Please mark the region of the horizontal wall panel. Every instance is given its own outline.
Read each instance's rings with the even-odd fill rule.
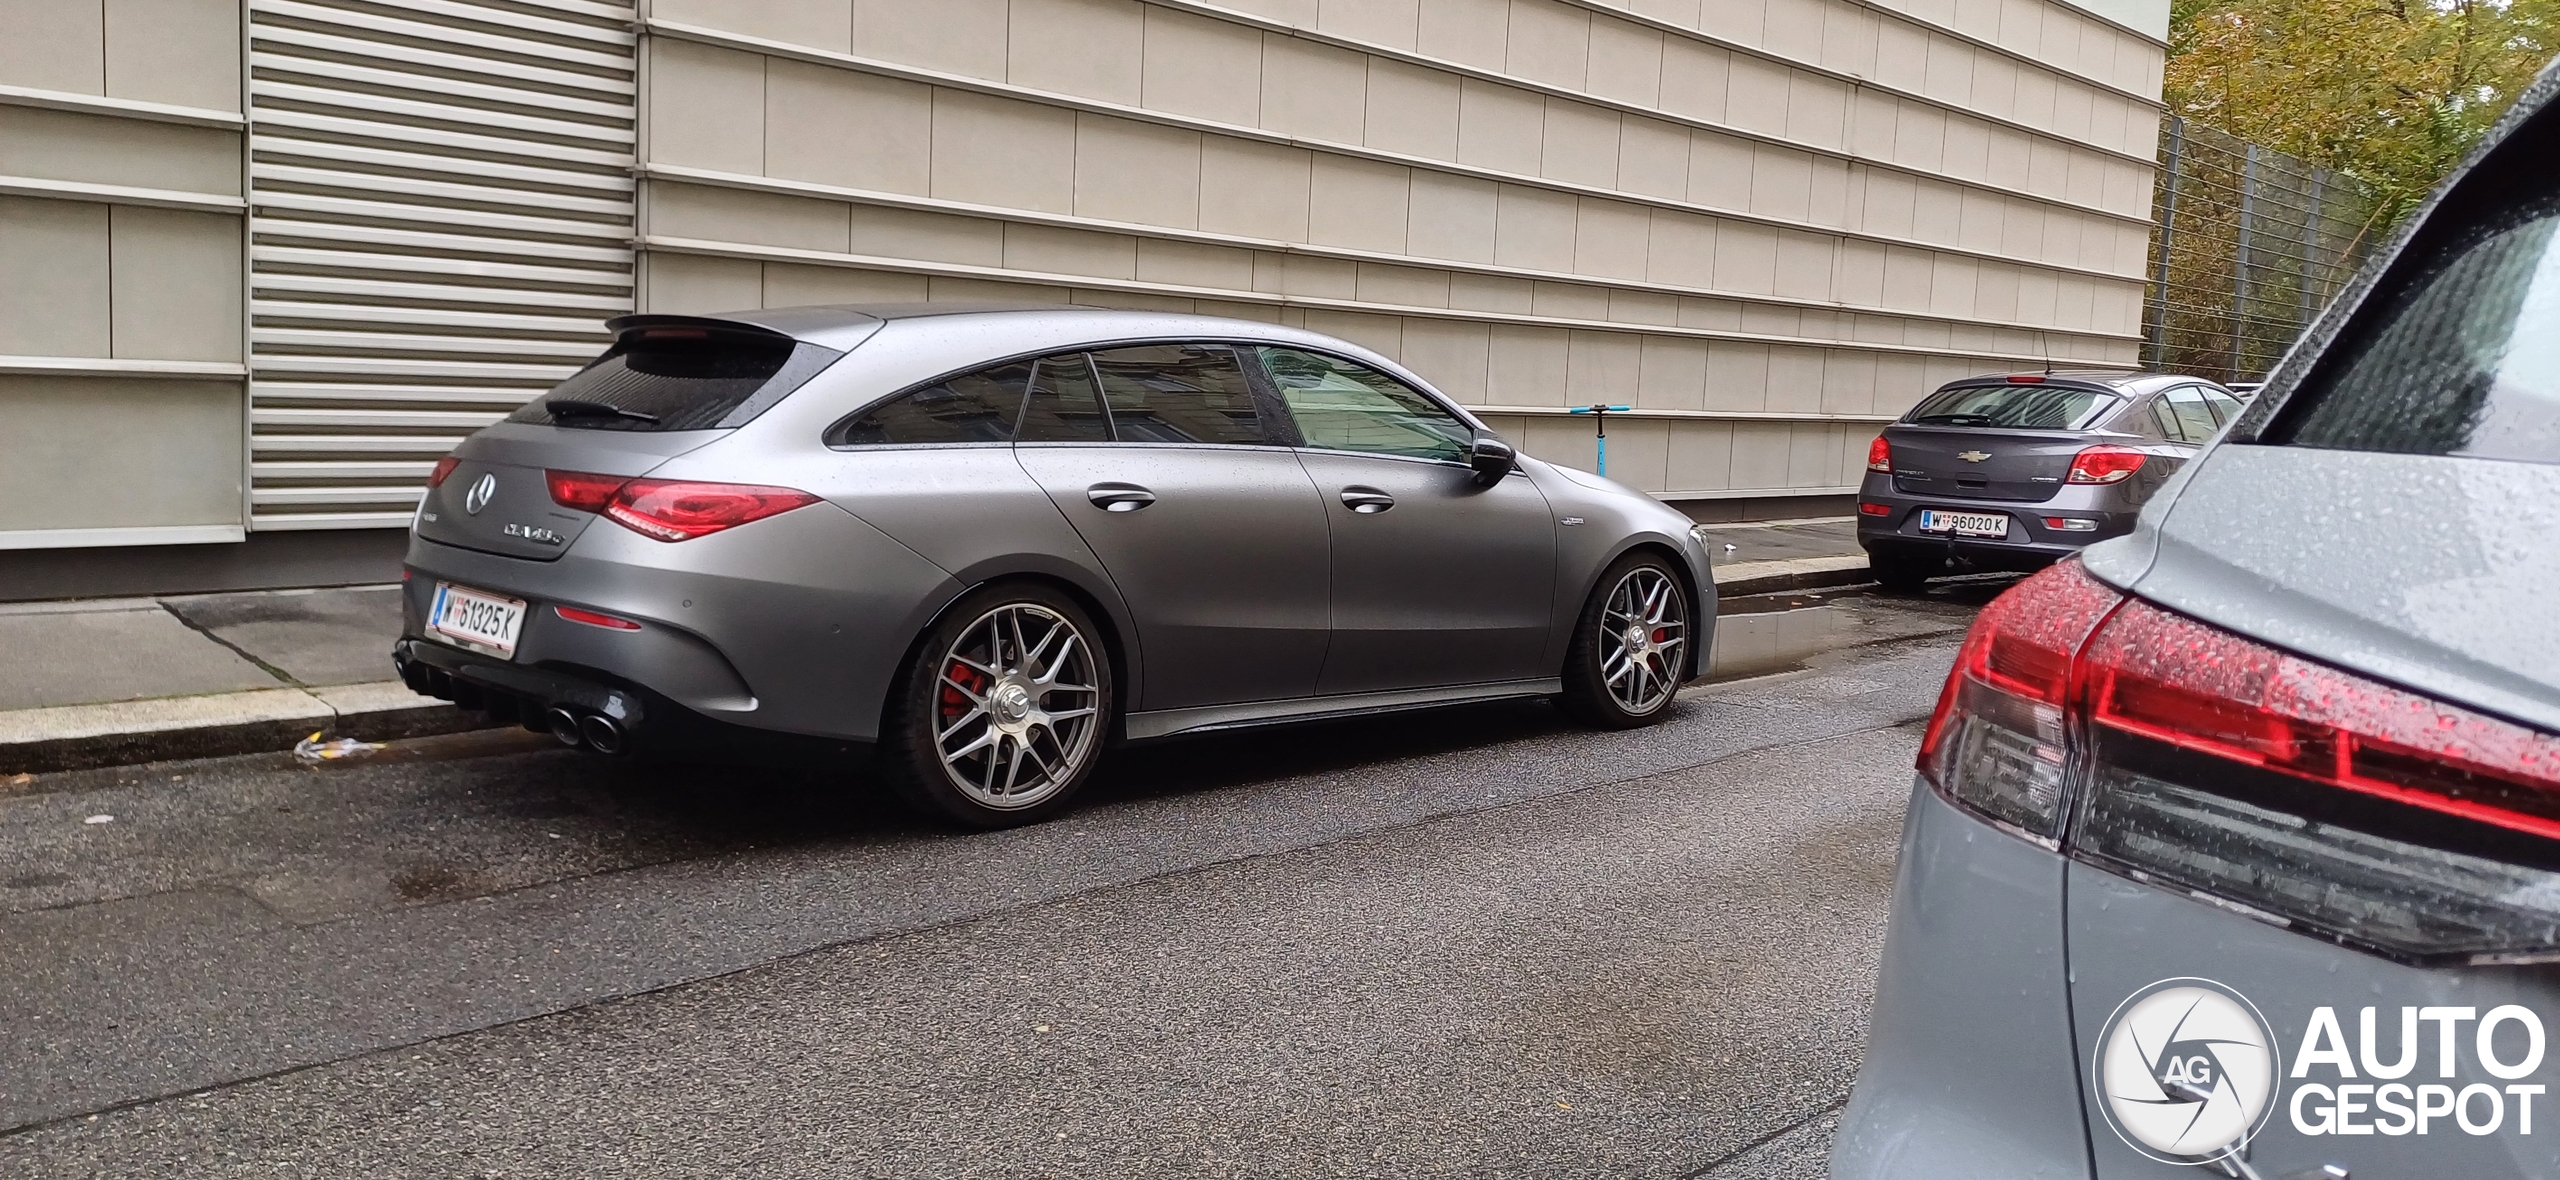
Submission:
[[[606,344],[600,321],[633,310],[634,37],[629,6],[566,1],[405,0],[397,12],[347,0],[251,0],[250,517],[252,529],[377,527],[404,524],[434,459],[576,369]]]

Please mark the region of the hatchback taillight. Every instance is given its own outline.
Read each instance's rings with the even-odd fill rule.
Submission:
[[[765,486],[641,479],[624,484],[604,511],[605,517],[656,540],[674,542],[700,537],[814,503],[819,498],[795,489]]]
[[[2560,738],[2336,669],[2115,593],[2067,562],[2021,584],[1986,608],[1968,635],[1924,740],[1919,765],[1930,782],[1955,802],[2092,865],[2215,900],[2270,921],[2410,961],[2512,961],[2560,957]]]
[[[435,463],[427,482],[427,489],[432,490],[438,488],[446,481],[458,465],[459,459],[451,454],[441,458]]]
[[[2123,596],[2092,578],[2075,560],[2050,567],[1998,597],[1978,615],[1963,644],[1922,740],[1920,770],[1948,796],[2049,846],[2058,844],[2063,816],[2069,743],[2065,714],[2073,659],[2085,640]]]
[[[2074,455],[2065,481],[2074,484],[2110,484],[2123,481],[2141,468],[2147,458],[2146,452],[2134,448],[2103,444],[2085,448]]]
[[[817,502],[817,496],[794,489],[769,486],[636,478],[554,470],[546,472],[551,496],[561,506],[600,514],[640,534],[665,542],[689,540]]]
[[[1892,469],[1890,442],[1885,438],[1879,435],[1870,444],[1866,464],[1867,471],[1890,473]]]

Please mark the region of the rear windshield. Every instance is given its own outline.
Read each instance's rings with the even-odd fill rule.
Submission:
[[[1937,391],[1908,414],[1904,420],[1915,424],[2032,429],[2067,430],[2084,427],[2116,402],[2112,395],[2092,390],[2036,384],[1958,385]]]
[[[2310,382],[2270,440],[2323,448],[2560,463],[2560,249],[2554,248],[2560,208],[2549,198],[2510,212],[2446,244],[2415,281],[2386,303]]]
[[[605,355],[506,419],[511,422],[606,430],[658,432],[736,427],[748,422],[843,354],[837,351],[775,335],[686,328],[627,331]]]

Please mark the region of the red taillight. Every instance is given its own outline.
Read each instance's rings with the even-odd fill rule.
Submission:
[[[618,630],[633,631],[641,629],[642,625],[638,622],[609,615],[563,605],[556,605],[553,610],[560,617],[566,620],[592,626]]]
[[[1866,467],[1868,471],[1888,473],[1892,470],[1890,444],[1886,438],[1878,436],[1871,442],[1867,456]]]
[[[2042,384],[2047,379],[2041,375],[2013,375],[2005,378],[2006,382],[2016,384]]]
[[[561,506],[585,512],[603,512],[621,489],[632,481],[632,477],[552,470],[545,473],[552,500]]]
[[[2124,596],[2088,575],[2075,560],[2048,568],[2005,592],[1980,613],[1967,635],[1923,737],[1918,763],[1922,772],[1942,790],[1983,812],[2048,841],[2059,838],[2067,745],[2064,714],[2075,653]]]
[[[2129,604],[2103,627],[2084,655],[2088,718],[2093,725],[2333,787],[2560,840],[2560,738],[2439,702],[2307,660],[2136,601]]]
[[[2067,482],[2074,484],[2110,484],[2120,482],[2139,470],[2148,457],[2145,452],[2134,448],[2112,445],[2097,445],[2083,449],[2074,456],[2067,475]]]
[[[441,486],[458,465],[459,461],[456,456],[448,455],[439,459],[434,466],[427,482],[427,487],[431,490]]]
[[[1889,516],[1892,512],[1891,506],[1885,504],[1868,502],[1861,502],[1858,507],[1859,512],[1863,515],[1879,517]]]
[[[637,479],[624,484],[603,511],[607,517],[643,535],[667,542],[683,541],[731,528],[814,503],[818,498],[806,492],[779,487],[646,479]]]

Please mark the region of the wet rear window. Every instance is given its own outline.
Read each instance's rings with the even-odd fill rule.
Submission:
[[[2005,384],[1947,387],[1928,397],[1904,419],[1915,424],[2030,429],[2070,430],[2084,427],[2117,400],[2111,395],[2091,390],[2035,384]]]
[[[2339,344],[2269,436],[2271,441],[2331,449],[2560,462],[2560,249],[2554,249],[2560,209],[2548,197],[2448,242],[2410,284],[2364,320],[2369,326]]]
[[[627,331],[605,355],[506,419],[510,422],[625,431],[658,432],[735,427],[749,421],[843,354],[837,351],[776,335],[683,328]]]

